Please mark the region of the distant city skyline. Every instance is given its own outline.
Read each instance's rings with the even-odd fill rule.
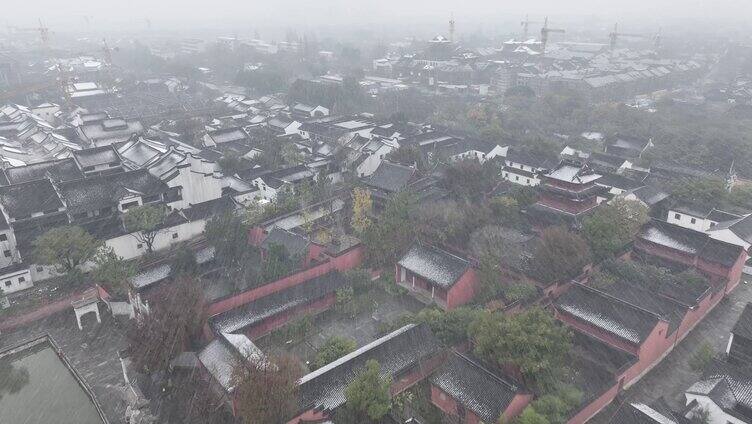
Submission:
[[[39,19],[62,30],[83,29],[87,20],[92,28],[127,30],[129,24],[135,30],[143,30],[147,18],[157,27],[175,29],[189,25],[202,28],[220,28],[224,25],[231,26],[255,25],[268,27],[301,25],[323,27],[331,26],[386,25],[393,24],[402,26],[413,21],[416,25],[447,20],[450,13],[454,14],[458,22],[458,32],[467,32],[461,25],[468,22],[487,24],[506,20],[511,23],[529,14],[537,20],[546,15],[570,21],[595,18],[611,19],[634,23],[662,20],[669,23],[688,19],[700,24],[721,23],[740,24],[752,17],[752,0],[637,0],[615,3],[613,7],[600,0],[535,0],[523,2],[506,2],[479,0],[460,2],[445,0],[383,0],[379,1],[325,0],[318,2],[303,0],[252,1],[218,0],[210,2],[191,0],[133,0],[127,1],[97,0],[76,0],[69,2],[42,0],[37,2],[14,2],[4,6],[4,15],[0,20],[0,24],[27,27],[36,24]]]

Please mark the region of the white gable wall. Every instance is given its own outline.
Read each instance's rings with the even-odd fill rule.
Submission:
[[[687,228],[703,232],[707,231],[711,226],[712,221],[707,219],[695,216],[674,210],[669,210],[667,218],[667,222]]]
[[[187,155],[186,159],[190,165],[179,167],[177,176],[166,182],[169,187],[181,187],[182,200],[170,204],[173,208],[181,209],[186,208],[192,205],[219,198],[222,194],[222,181],[218,174],[215,175],[215,164],[204,161],[191,155]]]

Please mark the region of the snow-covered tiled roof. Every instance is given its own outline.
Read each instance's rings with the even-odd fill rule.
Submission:
[[[418,244],[414,244],[406,254],[399,260],[398,264],[404,268],[421,277],[444,288],[448,288],[454,285],[470,266],[470,262],[467,260],[440,249],[434,247]]]

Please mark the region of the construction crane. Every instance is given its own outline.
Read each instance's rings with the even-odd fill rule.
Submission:
[[[623,33],[618,32],[618,23],[615,23],[613,32],[609,33],[610,44],[610,48],[612,52],[615,50],[618,38],[623,37],[628,37],[643,38],[643,35],[639,34],[635,34]]]
[[[49,28],[43,25],[43,24],[40,18],[39,21],[39,26],[37,29],[40,35],[40,38],[43,46],[47,45],[49,41]]]
[[[657,51],[660,49],[662,41],[662,31],[660,27],[659,26],[658,31],[655,35],[654,34],[653,41],[655,50]]]
[[[556,29],[548,27],[548,16],[544,20],[544,24],[541,30],[541,54],[545,55],[546,48],[550,32],[551,33],[565,33],[565,29]]]
[[[454,43],[455,25],[455,21],[452,13],[451,15],[450,13],[449,28],[449,39],[451,43]]]
[[[523,29],[523,41],[526,41],[528,38],[529,30],[529,26],[532,24],[538,24],[539,22],[530,21],[528,15],[525,15],[525,19],[521,22],[521,25]]]

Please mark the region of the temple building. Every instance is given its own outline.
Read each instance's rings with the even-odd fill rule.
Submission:
[[[574,165],[563,161],[555,168],[546,174],[541,176],[541,182],[539,188],[540,199],[532,206],[530,213],[542,224],[567,224],[571,226],[578,226],[582,223],[582,219],[590,213],[598,205],[597,196],[608,189],[595,183],[600,179],[601,175],[594,173],[585,165]]]

